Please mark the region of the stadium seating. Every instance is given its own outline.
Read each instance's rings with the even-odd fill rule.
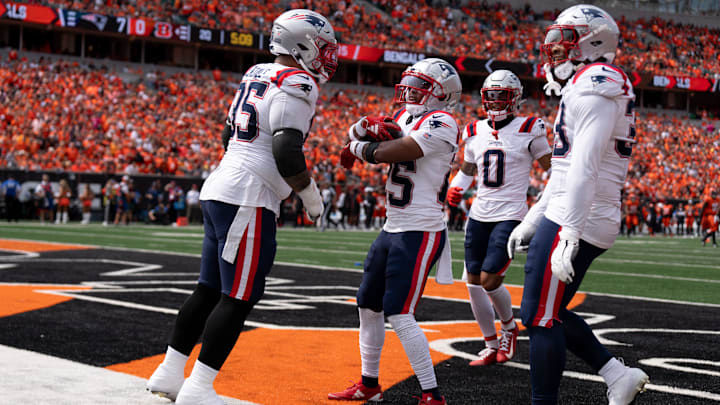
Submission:
[[[180,24],[189,23],[206,27],[265,32],[274,18],[288,8],[311,8],[329,17],[335,28],[341,42],[375,47],[433,54],[466,56],[526,63],[540,63],[539,46],[543,36],[543,30],[555,17],[553,12],[537,13],[529,6],[517,10],[506,4],[494,4],[473,0],[455,8],[435,6],[409,0],[372,0],[367,8],[362,3],[325,0],[293,0],[286,4],[278,0],[266,1],[248,0],[214,1],[184,0],[154,0],[139,2],[101,2],[86,0],[46,0],[41,3],[57,7],[70,8],[118,16],[147,17]],[[698,77],[716,75],[720,70],[720,30],[679,24],[658,18],[629,21],[622,17],[618,21],[622,33],[621,50],[616,63],[629,70],[660,74]]]
[[[45,59],[37,62],[2,60],[0,66],[0,167],[45,171],[58,171],[165,174],[205,176],[221,158],[223,150],[220,141],[224,113],[235,91],[231,81],[221,76],[213,78],[204,73],[178,73],[148,72],[138,81],[123,81],[117,73],[72,62]],[[720,181],[717,177],[717,157],[720,152],[720,130],[709,121],[692,121],[676,116],[645,113],[638,116],[637,139],[626,187],[628,191],[660,199],[698,199],[706,188],[720,189]],[[387,178],[384,165],[357,164],[349,174],[339,166],[339,153],[346,139],[346,128],[360,116],[392,112],[393,106],[388,91],[328,86],[321,96],[306,152],[309,164],[318,179],[335,183],[344,182],[361,186],[381,187]],[[482,115],[477,99],[465,94],[457,117],[462,126]],[[521,115],[539,115],[551,124],[555,117],[554,107],[532,102],[522,105]],[[540,170],[532,173],[532,185],[538,192],[546,178]],[[552,139],[548,125],[548,140]]]

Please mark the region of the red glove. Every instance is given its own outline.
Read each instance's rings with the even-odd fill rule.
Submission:
[[[342,149],[340,156],[340,162],[343,167],[348,170],[351,170],[356,160],[358,160],[357,157],[352,154],[349,149],[349,144]]]
[[[388,116],[369,116],[360,121],[361,126],[366,132],[365,136],[366,140],[380,142],[399,138],[402,133],[401,128]]]
[[[450,206],[455,207],[462,201],[463,193],[464,195],[462,188],[458,187],[452,187],[448,189],[447,197],[447,201]]]

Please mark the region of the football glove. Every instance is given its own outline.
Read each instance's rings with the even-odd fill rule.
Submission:
[[[579,232],[568,230],[561,230],[559,234],[559,240],[551,256],[551,269],[554,276],[561,281],[567,284],[571,283],[575,274],[572,262],[576,255],[579,249]]]
[[[299,197],[302,201],[309,219],[313,222],[321,216],[324,210],[324,206],[320,192],[314,179],[311,179],[310,184],[304,189],[297,193]]]
[[[391,117],[385,116],[372,116],[368,117],[364,117],[354,125],[355,131],[358,136],[357,140],[375,142],[383,142],[401,137],[402,131],[398,124],[393,121]]]
[[[531,224],[525,221],[523,221],[513,229],[508,239],[507,248],[507,252],[510,259],[514,259],[514,253],[516,249],[522,249],[529,244],[537,229],[537,225]]]
[[[340,156],[340,162],[343,167],[347,170],[351,170],[353,167],[356,160],[360,160],[356,156],[352,154],[349,149],[349,144],[342,149]]]
[[[447,193],[447,201],[449,205],[453,207],[457,207],[460,202],[462,201],[463,193],[463,189],[460,187],[450,187]]]

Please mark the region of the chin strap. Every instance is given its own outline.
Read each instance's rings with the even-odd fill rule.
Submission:
[[[551,67],[549,63],[548,63],[543,66],[545,74],[546,79],[548,83],[545,84],[543,88],[547,96],[552,96],[553,91],[557,97],[561,95],[562,85],[554,79],[551,71]]]

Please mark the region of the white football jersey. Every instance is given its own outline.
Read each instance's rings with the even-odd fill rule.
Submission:
[[[404,136],[412,136],[423,151],[423,157],[413,161],[396,163],[391,164],[386,184],[386,204],[387,220],[383,229],[391,233],[411,231],[433,232],[446,229],[443,208],[448,186],[448,178],[455,152],[457,151],[460,134],[459,128],[453,116],[444,111],[437,110],[428,112],[415,118],[403,108],[395,114],[393,118],[403,130]]]
[[[517,117],[496,132],[491,126],[492,120],[477,120],[468,124],[463,131],[463,139],[465,140],[464,161],[476,165],[478,171],[476,196],[471,207],[469,217],[476,221],[487,222],[497,222],[507,220],[522,220],[527,212],[527,193],[533,161],[551,152],[544,122],[537,117]]]
[[[227,119],[233,129],[226,152],[219,165],[206,180],[201,191],[200,200],[215,200],[231,204],[267,208],[279,215],[280,202],[289,196],[292,190],[279,173],[272,152],[272,135],[277,129],[290,128],[298,130],[307,136],[315,111],[315,107],[318,96],[318,86],[312,77],[303,70],[274,63],[253,65],[244,75],[229,110]]]
[[[564,227],[581,233],[581,238],[592,244],[605,249],[611,247],[619,231],[621,215],[621,191],[625,181],[635,136],[634,95],[631,82],[622,70],[612,65],[594,62],[576,73],[562,90],[562,97],[554,127],[554,147],[552,159],[552,172],[548,187],[551,191],[545,213],[546,217]]]

